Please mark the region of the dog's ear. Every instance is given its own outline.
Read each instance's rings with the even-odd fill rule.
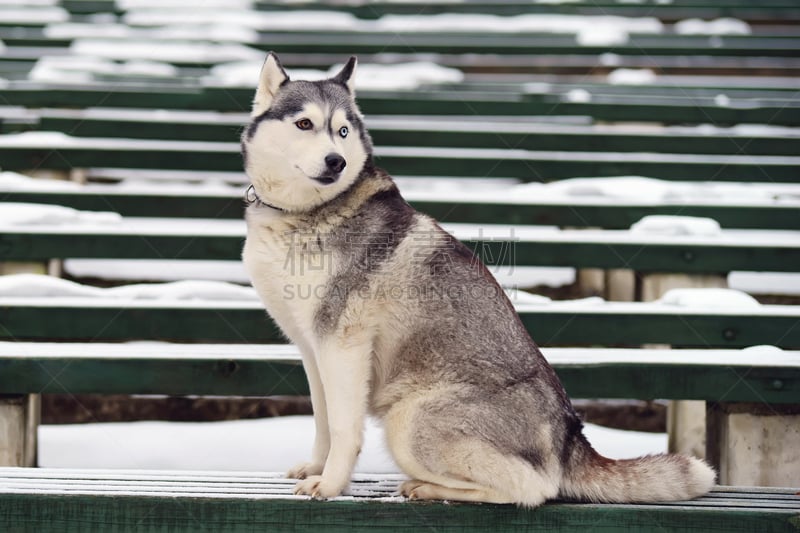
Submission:
[[[274,97],[281,85],[289,81],[289,77],[283,68],[277,56],[271,51],[267,56],[261,70],[260,77],[253,104],[252,112],[252,116],[256,116],[261,114],[267,110],[271,105]]]
[[[354,95],[355,83],[355,72],[357,64],[357,59],[355,56],[351,56],[341,71],[332,78],[335,82],[339,83],[347,87],[350,92]]]

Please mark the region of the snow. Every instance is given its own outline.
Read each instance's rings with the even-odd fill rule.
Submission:
[[[3,202],[0,214],[0,224],[12,226],[43,226],[67,224],[88,225],[94,225],[98,224],[111,225],[119,223],[123,218],[117,213],[81,211],[63,206],[25,203]]]
[[[408,90],[417,88],[423,84],[456,83],[463,81],[463,73],[457,69],[443,67],[431,62],[421,61],[389,65],[371,64],[359,64],[356,71],[356,90]],[[227,63],[214,66],[205,79],[206,83],[225,86],[250,87],[257,81],[263,61],[262,57],[257,61]],[[307,69],[287,69],[290,79],[315,81],[332,77],[340,71],[343,65],[338,64],[331,67],[327,72]]]
[[[538,183],[520,184],[502,193],[507,197],[512,196],[520,202],[531,201],[590,201],[595,202],[605,199],[614,204],[627,203],[634,205],[660,204],[737,205],[772,204],[783,201],[796,201],[800,199],[800,188],[795,184],[760,183],[706,182],[675,182],[639,176],[619,176],[604,178],[572,178],[544,184]],[[485,201],[498,195],[483,195]]]
[[[512,16],[508,17],[482,14],[441,14],[437,15],[386,15],[377,20],[373,28],[378,31],[405,32],[482,32],[505,33],[576,33],[579,44],[590,44],[594,38],[603,43],[625,43],[629,33],[643,33],[654,34],[663,32],[663,24],[655,17],[582,16],[551,14],[535,14]]]
[[[748,35],[752,32],[748,23],[739,19],[729,18],[722,18],[706,21],[694,18],[679,21],[675,23],[674,28],[675,33],[685,35]]]
[[[753,297],[743,292],[731,289],[713,288],[703,288],[701,289],[672,289],[668,291],[658,300],[659,304],[685,308],[696,308],[700,307],[744,310],[761,308],[761,304]]]
[[[729,97],[727,95],[723,94],[718,94],[714,97],[714,101],[717,106],[722,107],[729,107],[731,102]]]
[[[646,235],[686,235],[709,236],[716,236],[720,235],[722,231],[718,222],[714,219],[702,217],[676,216],[660,215],[651,215],[643,218],[631,226],[631,232]]]
[[[772,294],[800,296],[800,274],[792,272],[739,272],[735,271],[728,274],[728,287],[751,294]]]
[[[371,21],[361,21],[349,13],[332,11],[255,11],[233,8],[224,10],[212,9],[138,9],[127,12],[123,17],[125,24],[132,26],[186,26],[193,27],[218,25],[228,27],[238,27],[265,31],[274,30],[296,30],[301,27],[304,31],[355,31],[367,29],[372,26]]]
[[[60,83],[89,83],[93,81],[99,76],[141,76],[170,78],[178,76],[178,69],[167,63],[140,59],[121,62],[95,57],[71,55],[73,56],[43,56],[38,60],[27,76],[34,81],[50,81]]]
[[[42,24],[52,22],[61,22],[69,19],[69,13],[61,7],[51,6],[47,5],[38,7],[34,6],[30,7],[24,7],[15,3],[10,5],[4,3],[0,5],[0,19],[5,25],[18,24]]]
[[[82,56],[91,56],[119,60],[148,60],[160,62],[189,63],[219,63],[228,61],[251,60],[263,60],[265,54],[261,51],[238,43],[182,42],[166,40],[159,41],[151,40],[129,40],[123,41],[108,39],[95,39],[86,38],[74,40],[69,48],[71,55]]]
[[[81,278],[94,278],[108,280],[141,281],[178,281],[188,279],[199,279],[213,281],[226,281],[241,284],[250,284],[250,279],[241,261],[220,261],[138,260],[69,259],[64,261],[63,266],[64,271],[72,277]]]
[[[574,103],[586,103],[590,102],[592,98],[591,93],[584,89],[580,88],[570,89],[564,96],[564,99],[569,102]]]
[[[247,360],[277,360],[302,364],[297,346],[286,344],[188,344],[153,341],[117,343],[81,342],[60,343],[56,342],[0,342],[0,359],[26,357],[39,360],[54,358],[117,358],[150,360],[171,359],[216,360],[224,359]],[[556,366],[625,364],[646,362],[655,364],[745,366],[768,367],[797,367],[800,363],[800,351],[784,350],[776,346],[760,345],[739,349],[672,349],[650,348],[563,348],[547,347],[542,349],[546,359]]]
[[[158,421],[69,425],[44,425],[39,428],[39,466],[47,468],[80,468],[206,470],[285,472],[296,464],[310,459],[315,425],[311,416],[291,416],[265,419],[189,423],[163,422]],[[666,451],[667,439],[665,434],[624,431],[586,424],[585,432],[593,446],[602,454],[612,458],[624,458]],[[392,459],[385,444],[384,434],[379,424],[371,420],[366,425],[363,448],[355,468],[357,473],[400,473],[399,469]]]
[[[236,26],[227,26],[218,24],[193,26],[183,25],[149,28],[133,27],[126,25],[112,22],[103,24],[91,23],[68,22],[48,24],[44,29],[45,36],[54,39],[78,39],[82,38],[97,39],[171,40],[235,42],[242,43],[255,43],[258,39],[258,32],[251,28]]]
[[[0,276],[0,297],[51,298],[93,298],[123,300],[156,300],[185,301],[189,300],[209,302],[229,301],[236,302],[258,301],[258,297],[253,288],[226,282],[202,280],[184,280],[167,283],[125,285],[111,288],[103,288],[85,285],[54,277],[34,274],[16,274]]]
[[[608,82],[613,85],[642,85],[651,84],[655,82],[657,78],[655,72],[650,69],[640,69],[618,68],[608,74],[607,79]]]
[[[185,0],[116,0],[117,8],[125,11],[148,8],[166,8],[181,9],[185,10],[187,6]],[[253,7],[254,0],[196,0],[191,4],[191,9],[218,9],[222,8],[229,9],[243,9]]]

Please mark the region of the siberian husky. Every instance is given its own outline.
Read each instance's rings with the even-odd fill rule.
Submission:
[[[310,388],[316,431],[311,460],[289,470],[288,477],[299,479],[294,492],[322,499],[338,496],[346,488],[361,447],[365,416],[372,415],[383,421],[388,447],[398,465],[411,478],[399,488],[409,498],[511,503],[531,508],[556,497],[599,502],[643,502],[690,499],[710,491],[716,473],[700,459],[668,454],[615,461],[597,454],[582,433],[582,424],[557,377],[525,329],[508,298],[487,269],[467,247],[405,202],[389,175],[373,165],[372,146],[354,97],[355,56],[332,78],[315,82],[290,80],[275,54],[269,54],[262,69],[252,109],[252,120],[241,137],[244,166],[251,183],[243,259],[253,283],[269,314],[301,352]]]

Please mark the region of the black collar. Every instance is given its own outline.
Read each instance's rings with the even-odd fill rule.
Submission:
[[[261,206],[265,206],[278,211],[284,212],[285,210],[276,206],[263,201],[257,194],[255,190],[253,185],[251,184],[245,191],[244,199],[247,204],[250,205],[254,204],[259,207]]]

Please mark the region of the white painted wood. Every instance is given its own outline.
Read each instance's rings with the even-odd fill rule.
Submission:
[[[0,466],[35,466],[36,450],[36,433],[38,425],[38,399],[32,399],[32,395],[9,395],[0,397]]]
[[[720,484],[762,486],[797,486],[800,482],[800,406],[787,406],[760,404],[715,404],[709,408],[710,429],[708,437],[709,455],[718,467]]]
[[[635,271],[627,269],[608,269],[605,274],[605,298],[610,301],[627,302],[635,301],[636,297]]]
[[[137,343],[90,343],[0,342],[0,358],[10,358],[25,357],[41,359],[60,357],[72,359],[102,357],[106,358],[177,359],[191,358],[216,360],[221,359],[262,359],[300,362],[299,352],[294,345],[284,344],[253,345],[235,344],[182,344],[159,342]],[[546,347],[541,349],[548,360],[559,365],[574,364],[578,365],[646,362],[656,364],[682,364],[771,367],[800,367],[800,351],[781,350],[773,347],[753,347],[740,350],[732,349],[684,349],[678,350],[638,348],[634,349],[614,348],[564,348]]]
[[[605,296],[605,273],[603,269],[587,268],[585,269],[578,269],[576,275],[576,280],[582,296]]]

